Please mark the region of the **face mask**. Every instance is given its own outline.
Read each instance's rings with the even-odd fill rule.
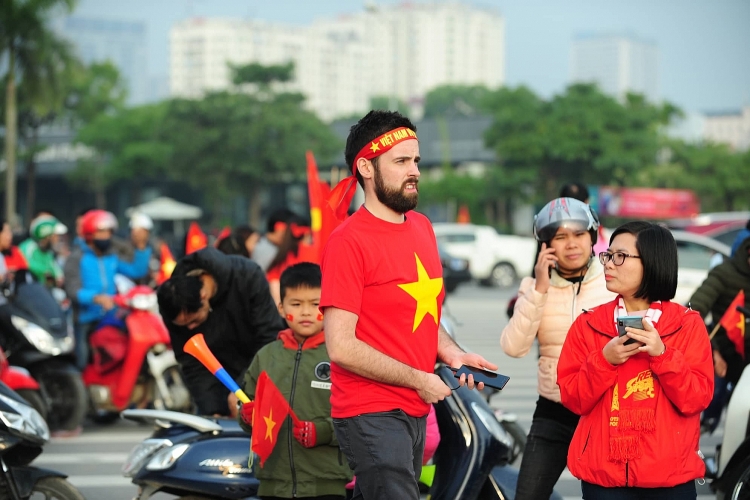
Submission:
[[[94,247],[97,249],[101,252],[105,252],[110,249],[111,245],[111,239],[94,239],[93,242]]]

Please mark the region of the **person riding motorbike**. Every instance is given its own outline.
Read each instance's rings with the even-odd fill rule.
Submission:
[[[114,276],[119,273],[133,279],[137,279],[147,274],[151,250],[147,245],[147,241],[138,241],[133,262],[124,262],[111,252],[112,235],[117,226],[117,220],[111,212],[96,209],[88,212],[81,219],[81,237],[84,244],[80,252],[72,253],[65,264],[65,290],[73,302],[76,314],[75,324],[77,361],[80,368],[84,368],[88,360],[88,336],[104,316],[115,307],[113,296],[117,293]]]
[[[63,271],[56,259],[54,249],[55,241],[60,233],[59,228],[65,228],[55,217],[49,216],[36,218],[31,224],[29,237],[20,244],[19,248],[24,255],[28,263],[30,271],[39,282],[48,286],[62,286],[63,280]]]

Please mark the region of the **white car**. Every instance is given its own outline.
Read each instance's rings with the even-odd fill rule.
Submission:
[[[451,255],[469,260],[472,277],[484,284],[492,286],[509,287],[513,285],[517,279],[530,275],[532,271],[537,248],[537,244],[535,238],[510,235],[502,235],[490,226],[467,224],[443,223],[434,223],[433,227],[438,241]]]
[[[729,246],[715,239],[692,232],[675,229],[671,230],[677,246],[678,256],[678,283],[674,302],[686,305],[693,294],[706,278],[710,269],[730,256],[731,250]],[[614,229],[605,229],[606,238],[608,239]]]

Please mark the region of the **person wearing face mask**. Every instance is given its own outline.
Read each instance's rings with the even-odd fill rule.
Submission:
[[[48,286],[61,286],[63,282],[63,271],[57,261],[53,247],[60,232],[59,228],[64,227],[54,216],[40,216],[33,221],[30,228],[30,237],[23,241],[19,246],[27,261],[31,272],[39,282]]]
[[[141,240],[136,248],[132,262],[125,262],[112,252],[112,235],[117,226],[117,220],[111,212],[96,209],[88,212],[81,217],[80,234],[83,243],[81,252],[74,259],[73,255],[66,261],[64,270],[65,278],[65,290],[75,306],[76,342],[76,354],[79,367],[84,368],[88,359],[88,335],[107,312],[115,308],[113,297],[117,292],[114,279],[116,274],[121,274],[135,280],[147,275],[151,249]]]

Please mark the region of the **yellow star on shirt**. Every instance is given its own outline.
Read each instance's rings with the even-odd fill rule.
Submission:
[[[266,430],[265,439],[272,440],[273,440],[272,433],[274,427],[275,427],[276,423],[273,419],[272,414],[272,407],[269,411],[269,416],[267,417],[263,417],[265,421],[266,425]]]
[[[380,147],[380,145],[376,142],[372,142],[370,148],[373,153],[379,151]]]
[[[438,315],[438,297],[442,291],[443,283],[443,278],[430,278],[425,268],[421,262],[417,254],[415,253],[417,272],[417,281],[415,282],[397,285],[417,301],[412,332],[414,332],[427,314],[431,314],[437,326],[439,320]]]

